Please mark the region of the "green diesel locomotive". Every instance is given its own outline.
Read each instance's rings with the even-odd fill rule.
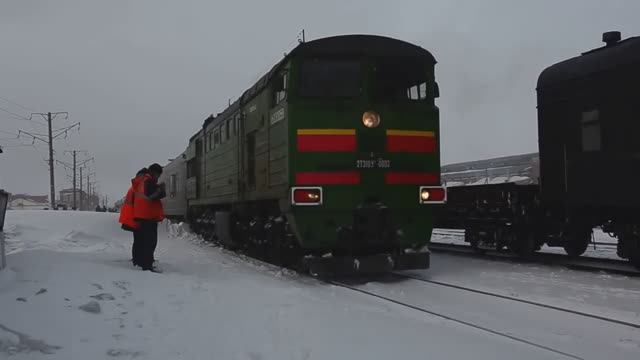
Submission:
[[[167,215],[185,217],[196,231],[229,246],[249,246],[282,261],[301,259],[314,272],[359,272],[430,267],[427,246],[432,230],[433,208],[445,202],[446,193],[440,182],[439,111],[434,100],[440,95],[434,75],[435,59],[429,51],[407,42],[380,36],[346,35],[300,43],[255,84],[221,113],[207,118],[198,132],[192,136],[185,152],[166,167],[164,177],[169,183],[170,195],[166,200]]]

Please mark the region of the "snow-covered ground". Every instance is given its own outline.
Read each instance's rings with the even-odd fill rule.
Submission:
[[[165,272],[161,274],[138,271],[129,264],[131,235],[118,229],[116,214],[48,211],[8,211],[5,230],[8,251],[8,268],[0,272],[0,359],[365,359],[561,359],[567,356],[321,282],[210,246],[176,225],[161,225],[157,258]],[[640,352],[640,330],[528,306],[413,281],[389,282],[376,279],[358,286],[450,316],[584,358],[637,359]],[[640,286],[635,279],[565,271],[551,274],[545,269],[434,254],[432,270],[414,273],[420,276],[527,297],[639,322]]]
[[[616,250],[617,239],[608,235],[598,228],[593,229],[593,242],[587,249],[584,254],[584,256],[599,258],[604,258],[621,260],[617,255],[617,248]],[[432,241],[442,243],[461,245],[470,245],[464,241],[464,230],[452,229],[435,229],[433,234]],[[544,245],[540,251],[544,253],[553,253],[566,255],[566,253],[562,247],[551,247]]]

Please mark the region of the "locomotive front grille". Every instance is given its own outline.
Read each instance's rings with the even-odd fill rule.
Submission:
[[[381,204],[374,204],[370,205],[364,205],[359,207],[354,211],[353,222],[353,237],[355,242],[359,244],[366,244],[371,245],[375,244],[380,245],[393,243],[395,233],[389,213],[389,209],[385,206]]]

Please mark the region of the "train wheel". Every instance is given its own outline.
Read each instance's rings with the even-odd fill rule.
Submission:
[[[592,236],[592,229],[588,226],[571,226],[568,230],[564,237],[564,248],[569,257],[578,257],[582,255],[586,250],[588,246]]]
[[[476,253],[480,254],[484,254],[485,250],[480,248],[479,245],[480,239],[480,235],[478,231],[474,229],[468,228],[470,229],[465,229],[465,242],[469,243],[472,248]]]
[[[626,251],[629,260],[636,268],[640,269],[640,232],[638,227],[629,227],[625,232],[623,236],[626,243]]]
[[[522,258],[529,258],[535,252],[536,248],[536,241],[534,231],[524,230],[513,232],[513,233],[509,235],[511,239],[511,243],[510,247],[512,251]]]

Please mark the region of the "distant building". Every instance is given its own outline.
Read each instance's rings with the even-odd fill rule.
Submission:
[[[67,188],[69,189],[64,189],[59,192],[59,196],[58,205],[62,205],[67,207],[67,209],[72,209],[74,205],[74,188]],[[82,201],[82,207],[85,208],[84,203],[87,199],[87,195],[85,192],[75,188],[76,204],[76,208],[80,209]]]
[[[445,165],[441,169],[441,173],[443,184],[449,187],[469,185],[498,184],[503,183],[532,184],[537,184],[539,180],[539,158],[537,153],[526,154],[510,156]]]
[[[93,211],[99,203],[99,197],[96,195],[92,195],[87,198],[85,198],[85,200],[82,206],[81,210],[86,210]]]
[[[99,197],[93,194],[89,196],[86,192],[76,189],[76,205],[79,210],[94,210],[99,203]],[[57,202],[57,206],[63,206],[69,209],[73,209],[73,188],[67,188],[69,189],[64,189],[59,192],[59,198]]]
[[[38,196],[23,194],[16,194],[9,197],[8,209],[15,210],[37,210],[48,209],[50,205],[49,200],[47,195],[42,195]]]

